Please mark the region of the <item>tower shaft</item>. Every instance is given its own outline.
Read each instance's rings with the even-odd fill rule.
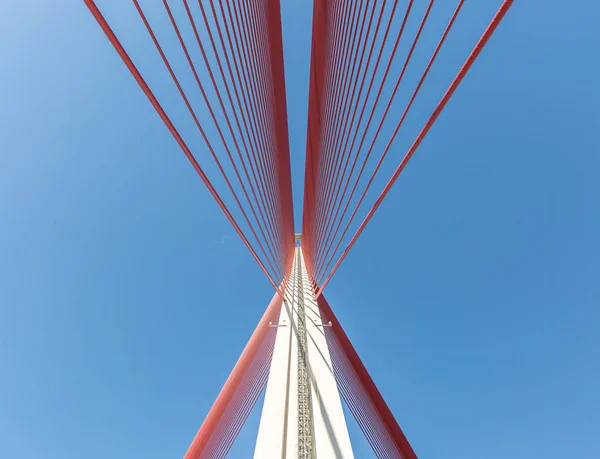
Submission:
[[[297,247],[284,302],[278,323],[270,325],[278,328],[254,456],[256,459],[287,458],[354,458],[325,335],[327,324],[323,324],[308,276],[301,250]]]

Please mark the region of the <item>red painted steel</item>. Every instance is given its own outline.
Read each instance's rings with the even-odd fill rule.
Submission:
[[[199,430],[184,457],[186,459],[196,459],[200,457],[225,411],[249,368],[253,362],[266,336],[271,329],[269,326],[269,322],[277,323],[282,304],[281,297],[276,294],[267,308],[254,332],[227,380]]]
[[[320,45],[326,42],[326,22],[329,14],[328,3],[323,0],[314,0],[313,7],[313,17],[310,72],[308,116],[306,143],[306,156],[304,202],[302,232],[302,249],[308,271],[312,276],[313,262],[313,249],[314,245],[313,232],[315,211],[314,207],[316,190],[315,183],[318,172],[319,163],[317,155],[318,147],[321,134],[321,114],[324,80],[324,74],[323,69],[326,63],[326,48]]]
[[[395,446],[401,454],[403,459],[417,459],[416,455],[382,396],[376,386],[334,313],[323,295],[320,295],[317,299],[317,303],[321,314],[325,321],[332,321],[332,326],[328,329],[335,337],[342,353],[348,361],[350,366],[356,375],[360,384],[364,389],[383,424],[393,441]]]
[[[263,225],[269,233],[268,239],[270,246],[278,245],[276,241],[280,233],[276,230],[272,215],[269,211],[270,207],[265,196],[265,188],[257,177],[255,168],[250,159],[248,150],[244,141],[246,157],[250,166],[251,175],[248,171],[248,168],[241,153],[241,149],[226,108],[203,44],[200,38],[192,15],[186,0],[184,2],[189,21],[192,27],[207,70],[210,77],[213,89],[218,99],[221,110],[225,118],[225,121],[234,144],[237,154],[256,206],[259,211]],[[191,58],[184,40],[180,32],[174,17],[166,0],[162,0],[164,5],[182,48],[199,87],[203,88],[198,74]],[[222,80],[228,94],[230,93],[227,81],[222,72],[221,73]],[[213,119],[220,134],[220,129],[215,119]],[[237,126],[241,134],[241,129],[238,121]],[[234,115],[237,121],[237,113],[233,111]],[[230,97],[230,106],[234,106]],[[218,52],[215,57],[219,59]]]
[[[274,215],[275,224],[281,240],[282,230],[277,217],[280,213],[280,199],[274,195],[273,175],[272,171],[265,169],[263,163],[264,157],[258,154],[256,145],[252,141],[252,139],[239,93],[229,57],[229,52],[222,35],[219,21],[215,18],[216,25],[222,53],[217,48],[212,29],[209,23],[203,2],[199,2],[200,10],[212,49],[233,115],[247,158],[252,170],[259,172],[258,176],[262,193],[269,204],[270,213]],[[183,1],[197,41],[201,49],[203,48],[196,24],[188,4],[187,0]],[[221,53],[224,55],[228,72],[238,109],[236,108],[228,81],[221,59]],[[261,161],[256,160],[260,156]]]
[[[356,179],[354,186],[342,215],[341,223],[364,171],[387,116],[394,100],[401,82],[410,62],[415,49],[434,3],[434,1],[430,0],[412,44],[385,108],[361,167]],[[367,193],[385,157],[387,150],[385,150],[378,163],[369,181],[365,187],[358,202],[339,239],[343,239]],[[461,0],[444,33],[434,52],[433,56],[422,77],[418,89],[424,80],[448,33],[462,5],[462,0]],[[338,244],[329,258],[328,257],[329,252],[324,253],[324,266],[322,271],[319,276],[326,272],[339,246]],[[368,126],[359,146],[359,152],[366,137]],[[331,239],[331,242],[336,239],[338,226],[335,233]],[[404,115],[399,124],[400,125],[404,119]],[[318,281],[323,278],[319,277]],[[416,96],[417,89],[414,96]],[[374,113],[374,107],[372,113]]]
[[[317,170],[315,179],[314,222],[311,231],[314,242],[313,253],[318,253],[317,248],[320,242],[319,229],[322,224],[321,220],[322,214],[323,191],[331,175],[336,157],[328,154],[326,147],[332,129],[333,119],[339,111],[337,105],[339,91],[341,87],[340,80],[348,72],[343,71],[347,61],[348,51],[347,46],[355,16],[356,2],[339,2],[336,8],[332,9],[332,13],[326,15],[325,30],[327,45],[325,54],[326,60],[322,72],[324,72],[324,85],[322,91],[322,104],[320,108],[322,120],[321,136],[316,146]],[[350,6],[354,7],[350,13]]]
[[[251,63],[247,66],[249,70],[249,81],[253,88],[256,108],[256,113],[260,112],[260,132],[265,151],[267,144],[270,151],[275,152],[270,158],[276,162],[277,158],[277,150],[276,141],[272,135],[276,129],[272,123],[267,122],[267,110],[264,101],[260,96],[264,94],[261,88],[261,84],[266,80],[258,78],[261,76],[258,62],[257,61],[261,54],[258,49],[257,38],[259,34],[256,32],[250,33],[248,5],[245,3],[241,3],[239,17],[244,18],[245,22],[242,22],[241,35],[242,48],[245,61]],[[238,2],[233,2],[236,19],[236,23],[238,23]],[[265,8],[262,17],[266,20],[267,12]],[[256,2],[254,5],[254,19],[256,19]],[[271,116],[270,121],[274,121],[275,116]],[[277,184],[281,182],[279,175],[278,176]],[[269,84],[272,78],[268,78]],[[273,100],[271,107],[275,104]],[[267,36],[264,41],[268,41]],[[268,5],[262,5],[266,8]],[[264,29],[267,29],[266,23]],[[288,148],[288,157],[289,155],[289,146]],[[275,89],[271,86],[271,90]]]
[[[330,331],[326,330],[326,334],[328,345],[331,355],[334,372],[337,384],[343,399],[357,422],[361,430],[378,458],[388,458],[392,452],[397,451],[392,440],[380,419],[377,415],[376,411],[366,393],[362,387],[350,365],[340,349],[337,341]]]
[[[267,26],[267,6],[265,2],[260,2],[261,10],[257,1],[254,5],[252,14],[253,20],[253,31],[251,35],[255,36],[255,53],[257,56],[257,60],[256,64],[258,68],[256,71],[261,81],[261,95],[264,102],[265,129],[268,137],[269,149],[271,153],[269,157],[268,167],[270,171],[274,171],[275,167],[274,163],[276,151],[275,122],[276,116],[274,110],[274,101],[272,77],[270,70],[270,57],[268,45]],[[286,261],[289,252],[288,248],[289,238],[284,238],[282,226],[283,220],[281,205],[279,205],[277,215],[278,219],[277,222],[281,236],[280,241],[281,257]],[[277,190],[278,202],[281,203],[281,199],[278,186],[272,185],[274,190]]]
[[[318,188],[319,192],[315,205],[317,222],[322,219],[322,210],[325,199],[325,194],[334,175],[339,155],[332,155],[329,147],[330,141],[335,134],[336,126],[341,114],[341,101],[345,99],[345,88],[349,75],[348,70],[352,61],[352,51],[357,35],[353,32],[360,18],[360,12],[364,2],[361,0],[358,8],[359,2],[347,2],[346,5],[351,5],[351,14],[344,10],[342,14],[342,24],[337,24],[336,30],[332,33],[333,39],[332,44],[335,44],[333,61],[326,67],[327,77],[325,89],[324,106],[323,136],[319,145],[319,155],[322,159],[323,165],[319,179]],[[314,232],[318,239],[318,225]]]
[[[354,126],[354,123],[362,94],[366,77],[368,71],[379,32],[385,8],[385,2],[383,2],[380,11],[375,30],[372,39],[366,64],[364,66],[364,71],[350,123],[350,127]],[[354,131],[357,132],[370,94],[370,90],[377,71],[380,60],[387,38],[397,5],[397,1],[395,1],[388,19],[388,23],[386,29],[380,48],[379,55],[372,73],[371,83],[363,101],[363,108],[361,111],[361,116],[358,121]],[[345,195],[345,190],[339,201],[337,194],[334,199],[335,203],[335,214],[332,221],[335,221],[340,208],[340,205]],[[346,162],[342,173],[341,178],[345,177],[348,161],[351,156],[351,147],[346,158]],[[345,152],[348,146],[349,136],[348,136],[341,151]],[[362,60],[364,57],[364,49],[359,67],[363,67]],[[351,169],[348,178],[352,175],[353,169]]]
[[[192,107],[156,36],[141,7],[138,0],[132,0],[160,55],[191,115],[223,177],[252,233],[256,240],[271,269],[277,273],[277,269],[273,267],[277,260],[272,247],[268,244],[270,240],[266,237],[254,206],[247,191],[220,127],[217,121],[213,110],[205,90],[199,79],[197,73],[194,72],[199,87],[211,117],[216,127],[228,157],[239,183],[242,187],[242,191],[250,207],[252,214],[258,225],[259,232],[267,243],[267,249],[270,253],[268,256],[265,249],[240,201],[217,156],[196,115],[195,111]],[[163,0],[163,2],[171,19],[174,28],[182,44],[184,44],[179,31],[167,3]],[[279,269],[280,280],[284,275],[282,269]],[[184,49],[192,67],[191,60],[184,45]]]
[[[255,76],[257,72],[251,68],[253,54],[249,50],[248,38],[246,32],[247,25],[238,10],[238,2],[233,2],[233,9],[229,0],[226,1],[226,17],[222,1],[219,0],[219,5],[234,64],[246,111],[252,130],[253,138],[260,161],[256,162],[262,166],[268,156],[272,166],[274,156],[273,151],[269,148],[266,136],[265,121],[261,108],[262,104],[260,98]]]
[[[346,149],[350,136],[361,97],[366,77],[375,43],[379,30],[385,7],[385,2],[382,3],[379,13],[376,27],[372,36],[370,50],[367,60],[366,65],[364,64],[365,54],[367,48],[368,38],[371,34],[371,30],[377,5],[377,1],[373,1],[368,24],[364,37],[360,59],[354,59],[354,65],[357,65],[358,73],[356,78],[351,78],[352,82],[352,91],[349,98],[350,102],[350,107],[341,109],[344,114],[342,132],[335,135],[335,139],[331,148],[335,151],[339,151],[339,156],[343,158],[339,165],[343,164],[341,172],[336,173],[330,187],[330,193],[325,192],[325,202],[328,203],[327,210],[323,212],[327,217],[326,219],[320,218],[322,225],[321,233],[325,233],[333,212],[336,207],[342,180],[346,173],[350,157],[350,152],[346,153]],[[360,88],[357,95],[358,81],[361,80]],[[365,26],[363,21],[360,34],[362,38],[362,30]],[[352,117],[349,116],[351,111],[353,112]],[[361,79],[360,74],[363,69],[362,77]]]
[[[294,222],[291,179],[287,110],[286,93],[280,7],[279,2],[268,1],[267,6],[267,17],[269,52],[271,59],[271,80],[273,84],[277,153],[276,160],[282,204],[282,212],[284,216],[284,232],[289,241],[288,250],[287,273],[291,267],[293,258],[294,234]]]
[[[377,129],[372,143],[364,158],[362,166],[355,181],[355,185],[348,199],[348,206],[362,176],[371,153],[376,139],[380,132],[394,97],[395,97],[398,87],[407,68],[415,48],[435,0],[430,0],[427,7],[402,68],[393,91],[389,99],[385,110]],[[397,49],[409,16],[413,4],[409,2],[400,31],[398,35],[380,87],[368,121],[356,153],[357,159],[367,135],[369,127],[383,89]],[[328,239],[329,241],[328,248],[323,251],[321,260],[326,261],[329,253],[329,249],[336,236]],[[317,282],[321,281],[322,270],[318,274]],[[340,220],[343,220],[346,208]]]
[[[360,70],[358,55],[360,48],[366,49],[367,37],[364,33],[367,17],[370,17],[369,28],[373,17],[372,13],[377,5],[377,1],[372,1],[371,15],[365,14],[368,9],[369,5],[365,4],[365,11],[361,10],[364,2],[360,2],[356,22],[352,21],[352,27],[349,32],[352,37],[347,50],[345,51],[344,70],[340,79],[335,85],[340,87],[340,95],[335,97],[335,108],[332,122],[328,129],[323,148],[325,156],[333,158],[333,160],[329,174],[325,180],[320,202],[316,203],[319,214],[318,219],[323,227],[325,219],[330,216],[330,210],[333,204],[332,199],[332,191],[339,178],[341,168],[345,157],[344,152],[339,150],[339,143],[343,137],[343,133],[346,128],[349,112],[348,103],[352,101],[355,93],[351,89],[352,85],[356,87],[358,80],[355,76],[356,69]],[[322,229],[317,228],[316,233],[320,233]],[[320,251],[317,246],[316,251]]]
[[[187,1],[184,5],[244,175],[240,172],[167,1],[162,1],[258,228],[256,232],[197,116],[137,0],[133,1],[156,47],[264,257],[266,267],[98,8],[93,0],[83,0],[212,195],[277,292],[272,300],[186,453],[185,458],[225,457],[266,383],[274,345],[275,332],[267,324],[277,321],[290,277],[295,247],[286,94],[280,4],[267,0],[249,3],[226,0],[210,1],[213,22],[208,19],[202,0],[198,2],[230,108],[225,103]],[[302,232],[302,252],[323,320],[333,323],[325,330],[339,390],[377,456],[416,459],[416,455],[322,293],[491,36],[515,0],[504,0],[492,20],[331,270],[330,266],[449,32],[465,0],[460,0],[381,156],[340,236],[339,232],[434,2],[430,0],[349,195],[346,194],[414,2],[409,2],[374,101],[369,101],[398,2],[394,1],[382,41],[377,39],[386,4],[383,0],[374,34],[370,34],[378,2],[353,2],[313,0],[313,15]],[[364,100],[362,95],[376,42],[379,48]],[[365,126],[360,128],[368,105],[371,110]],[[370,40],[369,52],[365,67],[362,63]],[[216,28],[219,41],[217,45],[211,28]],[[356,152],[353,146],[362,131]],[[359,105],[361,109],[355,126],[355,119]]]
[[[226,456],[255,405],[268,380],[268,375],[274,347],[275,335],[275,330],[271,329],[262,346],[251,367],[246,374],[243,382],[236,392],[235,396],[229,404],[217,427],[211,436],[207,445],[200,456],[201,458],[214,459]]]
[[[344,191],[342,194],[342,201],[358,160],[360,151],[376,109],[379,100],[397,50],[412,8],[414,0],[410,0],[407,5],[399,31],[396,35],[396,39],[385,70],[374,102],[353,161],[353,164],[346,180]],[[375,70],[372,75],[367,94],[370,94],[376,77],[377,70],[382,58],[385,44],[389,35],[390,30],[392,23],[393,14],[397,5],[395,1],[382,42],[375,65]],[[327,259],[327,255],[335,238],[327,237],[327,243],[324,250],[319,253],[318,267],[320,275],[322,260]],[[358,122],[359,127],[367,106],[368,97],[363,104]],[[350,152],[352,152],[359,130],[356,128],[350,148]],[[350,202],[355,189],[358,184],[358,179],[347,201]],[[345,213],[343,213],[339,220],[337,229],[343,220]],[[337,218],[338,207],[334,218]]]
[[[442,111],[489,40],[515,0],[505,0],[500,7],[494,16],[472,51],[456,75],[446,92],[411,146],[408,150],[403,159],[386,185],[373,206],[357,230],[346,248],[339,258],[331,272],[322,284],[316,296],[319,296],[364,229],[383,200],[410,159],[437,119]]]
[[[245,235],[199,164],[189,148],[168,116],[165,111],[113,31],[93,0],[84,0],[86,5],[129,70],[161,118],[163,122],[169,130],[211,194],[230,222],[275,289],[283,297],[282,293]]]

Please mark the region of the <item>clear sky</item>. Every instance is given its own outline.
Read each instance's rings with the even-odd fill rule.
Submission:
[[[599,88],[597,2],[518,1],[326,291],[327,296],[420,458],[600,458],[600,209]],[[0,10],[0,408],[0,458],[181,458],[271,297],[270,286],[81,1],[3,1]],[[311,10],[308,0],[282,2],[296,224],[299,229],[305,141]],[[484,1],[466,14],[431,87],[421,113],[427,114],[499,1]],[[118,31],[128,34],[140,61],[155,59],[152,48],[131,14],[115,14],[127,2],[101,1]],[[257,410],[240,436],[230,457],[250,458],[259,415]],[[360,431],[350,425],[357,458],[370,457]],[[175,94],[167,79],[149,76],[163,98]],[[403,150],[402,141],[390,160],[393,168]]]

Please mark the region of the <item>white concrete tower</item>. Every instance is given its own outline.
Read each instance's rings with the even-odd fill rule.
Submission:
[[[301,249],[297,247],[285,301],[277,324],[271,324],[278,329],[254,455],[254,459],[297,458],[330,459],[339,458],[350,459],[354,458],[341,402],[334,375],[330,356],[323,328],[329,325],[322,322],[304,263]]]

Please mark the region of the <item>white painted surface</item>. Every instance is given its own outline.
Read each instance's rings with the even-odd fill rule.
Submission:
[[[311,412],[313,424],[312,438],[315,445],[315,451],[317,459],[354,458],[330,357],[319,314],[300,251],[296,249],[291,281],[287,291],[288,297],[281,312],[279,325],[287,325],[278,327],[273,357],[265,397],[254,455],[254,459],[288,458],[297,458],[298,418],[297,384],[298,355],[297,340],[298,288],[303,288],[306,316],[306,326],[308,338],[308,362],[311,391]],[[303,278],[297,280],[297,263],[301,263]]]

